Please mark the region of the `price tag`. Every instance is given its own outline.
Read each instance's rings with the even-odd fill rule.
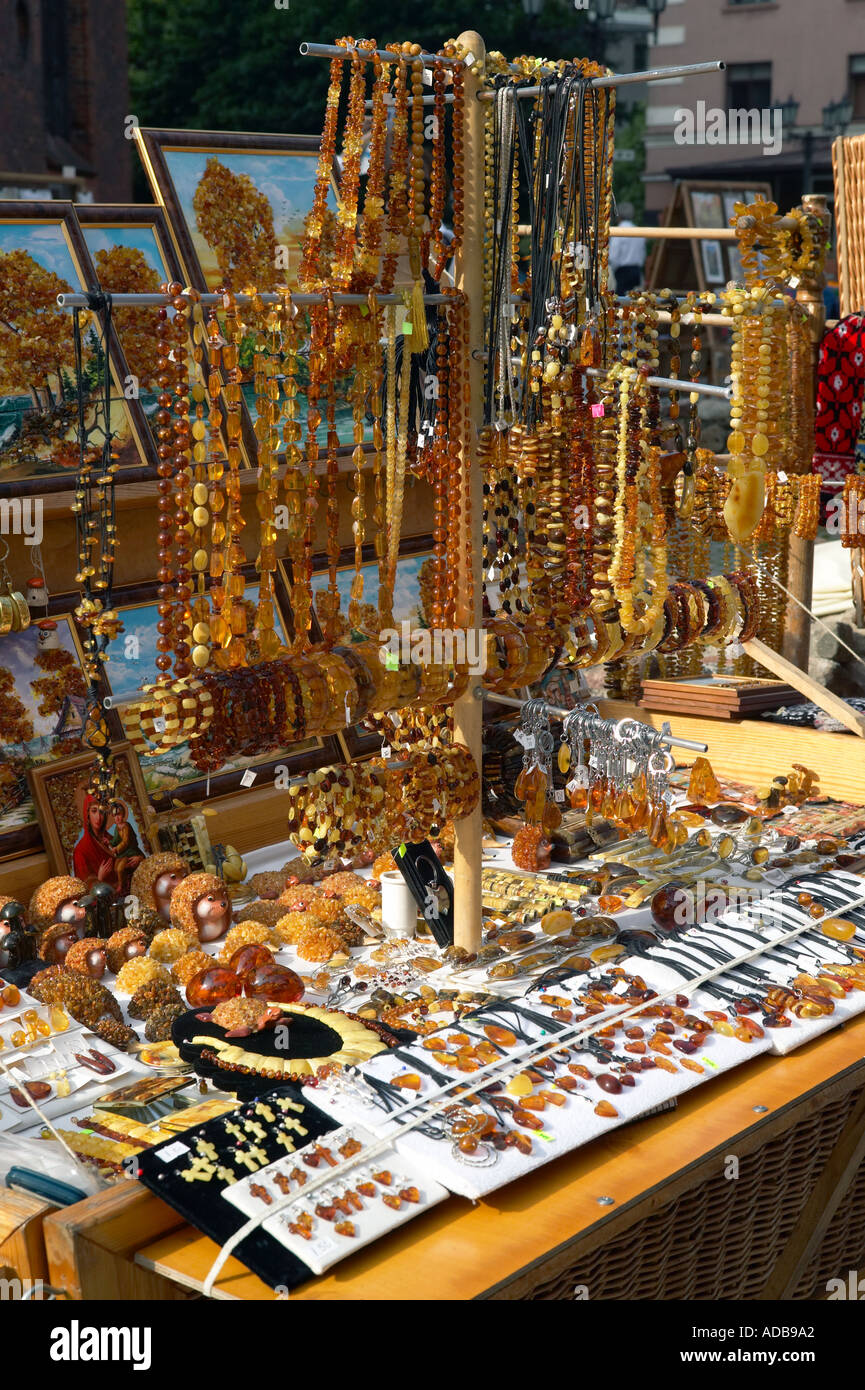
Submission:
[[[247,769],[240,778],[240,785],[245,788],[250,788],[256,780],[257,775],[252,769]]]
[[[399,669],[399,659],[397,654],[388,650],[385,654],[384,663],[385,670],[395,671]]]
[[[346,694],[344,710],[345,708],[345,720],[346,726],[350,725],[351,721],[351,712],[348,697]]]
[[[555,1137],[547,1132],[542,1130],[533,1131],[534,1136],[546,1142],[555,1142]]]
[[[310,1252],[318,1256],[328,1256],[331,1252],[337,1248],[335,1242],[329,1238],[323,1236],[309,1242],[309,1247]]]
[[[528,734],[521,730],[517,730],[514,734],[514,738],[525,750],[532,750],[535,746],[535,738],[533,734]]]
[[[425,85],[432,86],[433,78],[432,70],[425,66],[422,72],[422,81]]]
[[[584,766],[580,765],[573,769],[573,776],[567,784],[566,788],[569,792],[577,789],[581,789],[587,787],[589,782],[588,771]]]
[[[381,756],[386,760],[390,759],[392,752],[392,747],[388,744],[383,744],[381,751]]]
[[[402,324],[400,332],[404,335],[412,333],[413,329],[413,323],[409,320],[405,320]]]
[[[593,403],[591,406],[591,415],[596,418],[604,418],[605,410],[603,403],[600,403]]]
[[[554,791],[554,801],[558,803],[563,803],[565,799],[565,795],[564,790],[560,788],[556,788]]]
[[[162,1162],[169,1162],[182,1155],[189,1153],[189,1149],[187,1145],[181,1141],[177,1141],[163,1149],[157,1150],[157,1155]]]
[[[773,869],[764,871],[763,880],[773,886],[779,886],[785,882],[787,875],[783,870],[777,869]]]
[[[158,734],[164,733],[166,728],[166,721],[164,716],[157,716],[153,722],[154,731]]]

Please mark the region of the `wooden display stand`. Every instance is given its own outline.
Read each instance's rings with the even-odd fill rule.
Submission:
[[[40,1281],[44,1284],[50,1283],[44,1235],[44,1222],[47,1215],[56,1210],[53,1204],[35,1196],[10,1189],[0,1189],[0,1278],[18,1278],[25,1290]]]

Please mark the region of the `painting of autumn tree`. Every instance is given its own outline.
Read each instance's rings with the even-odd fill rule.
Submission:
[[[238,291],[250,286],[263,290],[273,289],[278,278],[275,262],[276,244],[272,211],[268,199],[246,174],[235,174],[215,156],[210,156],[193,198],[193,206],[199,231],[213,250],[225,285]]]
[[[16,693],[14,674],[8,668],[0,665],[0,743],[5,745],[25,743],[34,737],[34,724],[24,704]]]
[[[37,713],[44,718],[59,714],[67,696],[84,698],[87,694],[87,685],[82,671],[75,655],[71,652],[59,648],[36,652],[33,665],[46,674],[29,682],[37,702]]]
[[[151,307],[118,306],[113,311],[114,323],[123,348],[129,369],[138,379],[141,389],[153,388],[157,369],[158,355],[156,341],[154,311]],[[161,281],[158,273],[138,247],[119,245],[95,251],[94,261],[99,283],[103,290],[115,293],[158,293]]]
[[[63,371],[73,359],[73,328],[71,314],[57,307],[57,294],[70,291],[71,286],[57,274],[41,265],[23,248],[0,253],[0,395],[29,394],[36,409],[52,409],[63,396]]]

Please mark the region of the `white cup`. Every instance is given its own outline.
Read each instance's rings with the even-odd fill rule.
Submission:
[[[415,937],[417,928],[418,910],[417,904],[408,884],[399,870],[384,871],[380,876],[382,899],[382,925],[386,937],[410,939]]]

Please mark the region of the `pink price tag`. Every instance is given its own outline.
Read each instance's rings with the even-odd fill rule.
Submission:
[[[596,403],[591,405],[591,413],[593,417],[600,418],[604,416],[604,407],[603,403]]]

